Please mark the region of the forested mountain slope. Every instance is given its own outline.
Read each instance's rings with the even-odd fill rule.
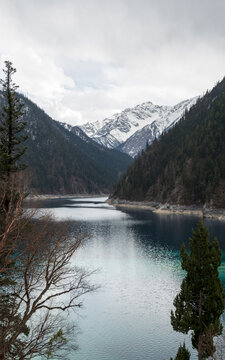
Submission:
[[[211,206],[216,207],[225,207],[225,78],[210,91],[206,93],[202,98],[198,99],[197,103],[186,112],[181,121],[176,124],[169,132],[162,135],[159,140],[155,140],[151,146],[139,157],[134,162],[129,168],[127,172],[121,180],[116,186],[112,197],[121,199],[141,201],[154,201],[165,203],[189,205],[194,204]]]
[[[91,140],[84,133],[85,141],[74,133],[68,131],[59,123],[53,120],[41,109],[23,95],[18,94],[24,104],[24,119],[27,123],[26,130],[29,136],[26,142],[27,150],[22,160],[28,165],[26,173],[30,180],[30,188],[39,193],[91,193],[108,192],[112,187],[131,162],[131,158],[125,154],[120,153],[119,151],[107,149]],[[0,95],[0,105],[2,105],[3,99]]]

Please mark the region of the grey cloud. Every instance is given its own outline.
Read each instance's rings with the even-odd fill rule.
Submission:
[[[54,117],[68,122],[79,123],[96,120],[110,115],[115,111],[147,100],[163,104],[173,104],[185,98],[200,94],[224,76],[225,50],[224,34],[225,36],[224,22],[225,2],[221,0],[153,0],[37,0],[0,0],[0,59],[2,68],[4,59],[11,58],[18,70],[17,78],[21,89]]]

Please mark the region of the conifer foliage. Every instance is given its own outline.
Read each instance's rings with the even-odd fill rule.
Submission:
[[[190,353],[187,348],[186,349],[185,342],[184,344],[179,346],[177,354],[174,360],[189,360],[190,358]],[[172,358],[169,360],[173,360]]]
[[[21,151],[25,144],[27,149],[23,156],[17,159],[17,165],[23,163],[27,164],[26,174],[29,184],[28,192],[32,192],[45,194],[94,193],[109,193],[121,174],[125,172],[128,166],[132,161],[131,157],[115,149],[108,149],[97,143],[84,134],[80,137],[74,132],[67,129],[57,121],[55,121],[33,102],[20,93],[16,92],[15,97],[25,106],[21,109],[25,114],[17,121],[21,125],[26,122],[27,126],[21,132],[17,134],[20,138],[28,133],[29,136],[25,143],[18,146]],[[6,99],[0,89],[0,118],[2,112],[3,106],[7,104]]]
[[[16,91],[17,87],[12,81],[12,76],[15,72],[11,62],[7,61],[5,73],[6,77],[1,83],[3,87],[4,103],[0,126],[0,157],[1,161],[0,174],[0,360],[26,360],[36,358],[62,358],[62,353],[76,348],[74,341],[74,324],[68,324],[68,320],[59,314],[73,308],[81,306],[80,297],[96,288],[89,283],[88,278],[93,272],[71,266],[72,257],[81,244],[84,237],[81,233],[71,238],[72,229],[69,222],[65,223],[56,222],[50,215],[43,215],[34,210],[27,211],[24,207],[24,199],[26,195],[25,183],[26,178],[20,179],[18,172],[25,167],[21,163],[21,158],[25,151],[22,143],[26,138],[23,131],[26,124],[23,120],[22,105],[17,97]]]
[[[171,323],[174,330],[184,333],[191,331],[192,341],[193,348],[197,349],[198,353],[198,359],[202,360],[214,355],[215,349],[213,339],[216,336],[221,334],[222,330],[222,325],[220,321],[220,317],[224,309],[224,292],[222,284],[219,278],[218,268],[221,263],[221,252],[218,240],[216,238],[210,242],[208,229],[204,225],[202,220],[200,220],[197,230],[193,231],[193,235],[189,242],[190,254],[188,254],[184,245],[181,249],[182,267],[187,273],[181,285],[181,291],[175,298],[174,302],[175,310],[171,312]]]
[[[187,111],[179,122],[166,133],[162,134],[160,138],[155,140],[146,150],[146,151],[133,162],[116,186],[112,197],[125,200],[136,201],[151,201],[165,203],[184,205],[191,205],[195,204],[199,206],[205,205],[208,207],[225,208],[225,77],[221,82],[216,85],[211,91],[206,93],[203,97],[198,99],[197,103]]]
[[[24,168],[26,166],[23,164],[18,164],[18,162],[24,153],[26,149],[26,147],[19,145],[27,139],[27,135],[21,134],[22,130],[26,127],[26,122],[23,121],[22,117],[24,113],[22,112],[23,104],[15,93],[18,87],[13,81],[11,77],[15,74],[16,70],[12,65],[11,61],[5,61],[5,68],[3,71],[5,74],[5,79],[0,81],[3,90],[4,104],[0,118],[0,153],[1,177],[5,177],[9,178],[12,172],[16,172]]]

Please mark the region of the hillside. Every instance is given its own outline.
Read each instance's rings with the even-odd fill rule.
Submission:
[[[91,140],[84,133],[82,138],[69,131],[63,126],[49,117],[45,112],[27,98],[19,94],[19,96],[25,105],[24,110],[25,112],[24,119],[27,123],[26,131],[28,132],[29,137],[25,144],[28,147],[23,160],[28,166],[26,173],[30,180],[30,188],[39,193],[58,193],[62,194],[69,193],[92,193],[109,192],[113,185],[131,162],[131,158],[125,154],[121,154],[119,151],[107,149]],[[4,101],[1,95],[0,102]]]
[[[153,142],[142,155],[135,160],[119,183],[116,186],[112,197],[121,199],[141,201],[153,201],[165,203],[188,205],[196,204],[217,207],[225,207],[225,78],[201,98],[197,102],[172,129]]]
[[[146,143],[151,144],[154,139],[160,136],[163,131],[165,131],[179,121],[186,109],[188,109],[196,102],[197,98],[193,98],[181,102],[174,106],[163,106],[155,105],[151,102],[146,102],[142,104],[138,105],[133,108],[128,108],[121,112],[103,120],[85,124],[81,128],[87,135],[97,142],[109,148],[116,148],[128,154],[133,157],[135,157],[146,147]]]

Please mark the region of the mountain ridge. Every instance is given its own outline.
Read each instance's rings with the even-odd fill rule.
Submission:
[[[162,204],[164,203],[182,205],[197,205],[220,208],[225,208],[225,78],[209,92],[207,91],[203,97],[198,99],[196,103],[187,111],[179,122],[166,133],[162,134],[159,140],[155,139],[151,146],[147,147],[146,151],[132,163],[127,172],[115,187],[112,198],[123,200],[136,201],[154,201]]]
[[[182,116],[185,110],[190,108],[196,101],[197,97],[191,99],[185,100],[173,106],[154,105],[152,102],[145,102],[132,108],[128,108],[123,111],[101,121],[97,121],[93,123],[88,123],[80,127],[87,135],[97,142],[109,148],[117,148],[121,151],[126,153],[133,157],[137,156],[145,148],[146,142],[150,143],[164,131],[173,124],[175,124]]]
[[[79,136],[74,133],[69,131],[58,122],[54,120],[33,102],[21,94],[16,94],[24,104],[24,114],[23,118],[27,123],[26,131],[29,137],[25,144],[27,146],[27,150],[23,157],[23,162],[27,163],[28,167],[25,173],[30,179],[30,189],[38,193],[48,194],[85,193],[94,193],[109,192],[114,184],[130,163],[131,159],[126,154],[122,154],[116,150],[107,149],[96,143],[83,134],[85,141]],[[3,100],[2,93],[0,93],[0,106],[3,106]]]

